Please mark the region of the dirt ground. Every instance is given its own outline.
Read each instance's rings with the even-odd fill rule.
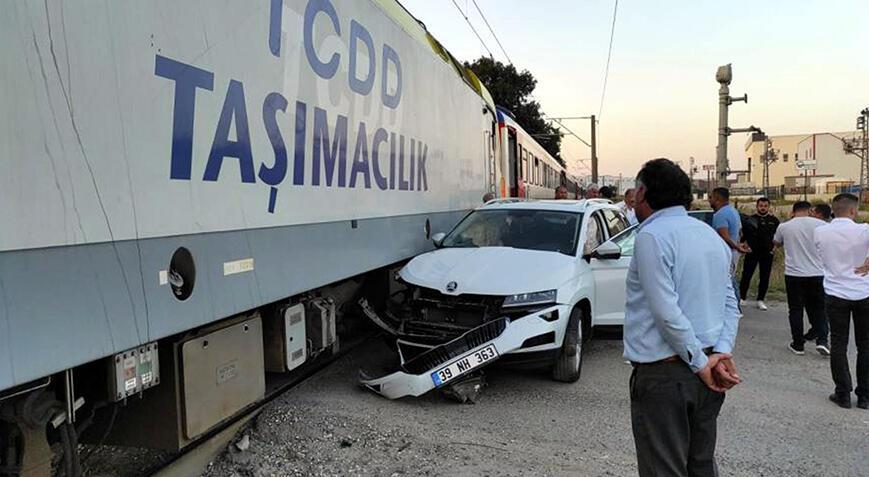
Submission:
[[[630,425],[627,383],[631,368],[621,358],[621,342],[618,336],[596,339],[587,346],[582,379],[576,384],[555,383],[543,372],[498,368],[487,369],[488,386],[476,405],[457,404],[434,392],[419,398],[390,401],[356,386],[357,369],[388,364],[393,357],[379,340],[360,348],[270,404],[241,437],[241,446],[234,444],[207,469],[205,476],[316,475],[590,475],[636,476],[635,454]],[[745,382],[728,394],[719,422],[718,458],[722,475],[769,476],[869,476],[869,411],[839,409],[826,400],[832,388],[828,361],[810,349],[805,356],[795,356],[785,348],[789,338],[785,306],[777,303],[767,313],[748,308],[740,328],[736,358]]]

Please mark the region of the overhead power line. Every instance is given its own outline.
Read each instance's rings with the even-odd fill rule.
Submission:
[[[465,13],[459,6],[456,1],[457,0],[452,0],[452,2],[456,8],[460,13],[465,20],[484,48],[489,54],[490,58],[493,58],[494,56],[491,51],[483,40],[470,21],[468,17]]]
[[[599,109],[598,118],[602,117],[602,111],[606,90],[611,59],[614,35],[618,6],[618,0],[615,0],[611,29],[611,33],[610,38],[607,59],[600,102]]]
[[[555,123],[584,144],[589,147],[592,145],[589,143],[580,136],[568,128],[562,123],[561,118],[552,118],[547,116],[548,120],[555,122]]]
[[[488,21],[486,17],[478,5],[476,0],[472,0],[475,7],[478,12],[488,28],[508,62],[508,63],[512,64],[512,62],[509,57],[509,56]]]

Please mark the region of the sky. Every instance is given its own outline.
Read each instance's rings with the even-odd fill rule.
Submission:
[[[698,165],[714,163],[718,123],[718,84],[714,77],[718,65],[733,63],[732,97],[748,93],[748,103],[735,103],[730,109],[730,127],[758,126],[771,135],[854,130],[857,113],[869,103],[869,0],[732,0],[727,2],[707,0],[619,0],[609,75],[602,110],[601,97],[615,0],[475,0],[515,66],[530,71],[539,82],[534,95],[550,117],[599,115],[598,132],[599,173],[633,176],[645,160],[663,156],[687,164],[692,155]],[[458,10],[465,12],[496,60],[508,62],[471,0],[445,0],[400,0],[458,60],[471,60],[488,54]],[[574,172],[589,174],[579,161],[590,158],[590,149],[570,136],[562,142],[562,153]],[[747,134],[733,133],[727,147],[732,169],[744,169]],[[589,120],[567,121],[569,129],[589,140]]]

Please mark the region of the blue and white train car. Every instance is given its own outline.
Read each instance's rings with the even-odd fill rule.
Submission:
[[[0,18],[0,353],[0,405],[9,410],[0,429],[0,444],[22,450],[21,439],[6,438],[33,416],[19,415],[23,398],[46,403],[58,412],[37,418],[65,422],[70,433],[77,414],[140,395],[142,403],[163,392],[178,410],[170,446],[181,447],[263,395],[265,370],[287,371],[335,344],[334,328],[345,300],[368,273],[402,261],[428,249],[430,230],[446,230],[505,180],[497,136],[499,121],[492,99],[472,72],[466,70],[396,1],[275,0],[221,2],[220,6],[190,1],[65,3],[28,0],[7,3]]]

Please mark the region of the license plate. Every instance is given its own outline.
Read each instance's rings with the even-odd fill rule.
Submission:
[[[488,346],[467,354],[455,360],[451,363],[430,374],[435,386],[440,386],[486,363],[495,359],[499,356],[494,344]]]

